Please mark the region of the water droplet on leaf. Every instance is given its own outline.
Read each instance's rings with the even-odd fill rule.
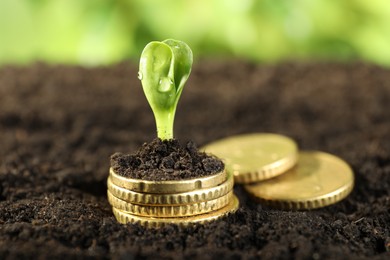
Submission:
[[[138,79],[141,80],[143,79],[143,75],[142,72],[139,71],[138,74]]]
[[[172,79],[168,78],[161,78],[159,81],[158,90],[161,92],[167,92],[169,91],[174,87]]]

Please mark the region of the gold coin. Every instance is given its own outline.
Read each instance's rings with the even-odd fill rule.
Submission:
[[[157,228],[162,227],[168,224],[174,224],[182,226],[187,226],[191,224],[198,223],[203,223],[210,222],[234,212],[238,209],[239,205],[239,201],[234,194],[228,205],[218,210],[210,212],[210,213],[193,216],[185,217],[159,218],[152,217],[138,216],[130,214],[115,208],[113,208],[113,212],[118,222],[123,224],[130,223],[138,223],[149,228]]]
[[[272,179],[254,184],[246,185],[244,189],[261,202],[267,205],[283,209],[310,209],[322,207],[338,202],[347,196],[352,190],[354,183],[354,177],[353,172],[349,165],[339,158],[333,155],[321,152],[301,152],[299,158],[297,166],[286,173]]]
[[[124,177],[116,174],[112,168],[110,168],[110,176],[112,183],[120,187],[137,192],[152,193],[163,194],[167,194],[186,192],[206,188],[214,187],[226,181],[227,177],[226,171],[222,171],[213,175],[197,178],[191,179],[187,179],[171,181],[152,181],[137,179],[133,179]]]
[[[175,217],[190,216],[202,214],[210,212],[221,208],[227,205],[232,198],[234,192],[232,191],[218,198],[212,200],[196,203],[195,204],[179,205],[171,206],[173,205],[142,205],[132,204],[118,198],[117,198],[108,191],[108,201],[113,207],[125,212],[133,215],[153,217]]]
[[[111,177],[108,178],[107,183],[108,190],[116,197],[120,199],[133,204],[146,205],[165,205],[163,204],[177,205],[192,204],[200,202],[212,200],[222,196],[226,194],[232,190],[234,183],[233,178],[230,173],[226,181],[219,185],[214,187],[195,190],[193,191],[181,193],[167,194],[158,194],[144,193],[136,192],[122,188],[112,183]]]
[[[233,173],[235,183],[239,183],[243,184],[261,181],[275,177],[285,172],[291,168],[296,164],[298,151],[296,143],[290,138],[281,135],[273,134],[261,133],[259,134],[251,134],[234,136],[216,141],[205,146],[201,149],[208,153],[213,154],[222,159],[225,164],[226,171]]]

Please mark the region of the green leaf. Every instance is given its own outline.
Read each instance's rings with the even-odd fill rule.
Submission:
[[[185,83],[190,75],[193,60],[192,56],[192,52],[188,45],[183,42],[170,39],[162,42],[152,42],[147,45],[142,52],[140,61],[139,78],[141,80],[144,92],[155,116],[157,128],[158,137],[162,139],[173,139],[173,124],[176,107]]]
[[[175,86],[177,86],[176,92],[181,91],[190,74],[192,66],[193,60],[193,55],[191,50],[188,45],[183,42],[169,39],[162,42],[170,46],[173,52],[174,56],[174,78]]]

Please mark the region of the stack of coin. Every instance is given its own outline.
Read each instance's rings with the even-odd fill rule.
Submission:
[[[108,199],[113,208],[114,214],[119,223],[137,223],[149,227],[160,227],[169,224],[187,225],[193,223],[201,223],[211,221],[235,211],[238,207],[239,202],[232,190],[234,183],[233,176],[225,171],[209,176],[199,178],[176,181],[148,181],[144,180],[127,178],[119,175],[111,168],[107,182],[108,190]]]
[[[291,139],[282,135],[262,133],[234,136],[214,142],[202,148],[205,152],[213,154],[222,159],[228,172],[233,174],[236,183],[243,184],[246,191],[262,204],[281,209],[310,209],[322,207],[338,202],[347,196],[352,190],[354,183],[353,173],[349,165],[339,158],[330,154],[316,151],[308,152],[299,152],[296,143]]]

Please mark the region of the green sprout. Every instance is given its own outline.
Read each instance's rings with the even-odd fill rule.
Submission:
[[[141,55],[139,73],[138,77],[141,81],[145,95],[151,107],[155,117],[158,137],[163,140],[173,139],[173,125],[177,104],[185,83],[190,75],[193,59],[192,51],[185,42],[169,39],[161,42],[153,41],[146,45]]]

